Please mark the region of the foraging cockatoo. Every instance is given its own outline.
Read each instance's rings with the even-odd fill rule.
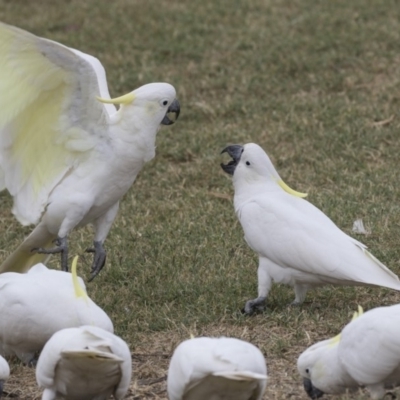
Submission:
[[[248,301],[245,306],[245,312],[249,314],[264,304],[273,281],[294,286],[295,294],[294,304],[302,303],[309,288],[325,284],[350,285],[374,285],[400,290],[400,282],[397,276],[366,250],[366,246],[344,233],[321,211],[303,198],[305,195],[289,188],[282,180],[264,150],[256,144],[250,143],[243,146],[239,145],[228,146],[222,151],[227,153],[234,159],[227,164],[221,164],[223,170],[233,176],[235,210],[244,231],[246,243],[259,255],[258,280],[258,298]]]
[[[17,250],[0,266],[0,272],[14,271],[22,272],[45,259],[47,254],[61,253],[62,269],[67,271],[68,255],[67,236],[72,229],[91,223],[95,229],[92,272],[92,278],[98,274],[105,262],[106,253],[102,245],[117,214],[120,199],[131,186],[144,164],[155,156],[155,138],[161,124],[168,125],[174,122],[166,116],[171,111],[178,117],[180,109],[174,87],[166,83],[153,83],[145,85],[122,97],[110,99],[104,68],[96,58],[47,39],[37,37],[23,30],[0,23],[0,189],[6,188],[14,198],[13,213],[23,225],[36,224],[36,228]],[[57,247],[48,248],[54,241]],[[115,104],[120,104],[120,109],[116,110]]]
[[[77,257],[72,264],[72,273],[68,273],[49,269],[42,264],[38,264],[33,267],[25,274],[11,272],[0,274],[0,355],[15,355],[27,364],[35,361],[35,353],[41,350],[49,338],[56,332],[62,329],[84,325],[94,325],[113,333],[113,325],[108,315],[88,297],[83,280],[76,275],[76,267]]]
[[[342,331],[339,335],[333,338],[316,343],[303,352],[300,356],[297,364],[299,372],[303,379],[304,387],[309,396],[314,399],[320,397],[325,393],[333,394],[342,393],[348,390],[357,390],[360,386],[367,387],[372,399],[382,399],[385,395],[385,388],[391,388],[400,385],[400,305],[376,308],[369,311],[364,314],[358,313],[358,317],[353,319]]]
[[[2,397],[3,391],[3,387],[5,382],[9,377],[10,373],[10,369],[8,364],[6,360],[1,356],[0,357],[0,397]]]
[[[57,398],[89,400],[106,400],[112,395],[117,400],[123,398],[128,391],[132,373],[132,364],[131,355],[127,344],[119,337],[98,327],[88,326],[82,326],[77,328],[64,329],[54,334],[45,345],[40,355],[36,369],[36,377],[38,385],[45,389],[42,396],[42,400],[52,400]]]
[[[175,350],[169,365],[167,384],[168,395],[170,400],[200,400],[209,399],[220,400],[224,399],[237,400],[260,400],[265,390],[267,377],[267,369],[265,360],[260,350],[250,343],[234,338],[215,338],[201,337],[187,340],[181,343]]]

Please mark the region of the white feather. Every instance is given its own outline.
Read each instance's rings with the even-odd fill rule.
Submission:
[[[100,327],[113,333],[113,325],[106,313],[89,298],[76,297],[71,274],[46,268],[42,263],[30,268],[29,273],[23,274],[13,272],[0,274],[0,353],[4,355],[16,355],[23,361],[27,363],[33,359],[36,352],[40,351],[51,336],[60,329],[85,325],[92,325]],[[80,285],[86,292],[83,280],[79,278]]]
[[[119,201],[131,186],[144,163],[154,158],[156,134],[169,107],[176,97],[175,89],[168,83],[154,83],[142,86],[129,94],[129,101],[121,105],[118,112],[113,104],[104,104],[98,100],[98,96],[109,99],[109,95],[104,68],[96,58],[47,39],[40,38],[17,28],[0,23],[0,150],[0,188],[6,187],[14,199],[13,213],[22,224],[39,224],[27,242],[18,248],[0,267],[0,272],[13,271],[23,272],[46,257],[31,253],[32,248],[48,247],[56,237],[65,238],[72,229],[91,223],[96,227],[95,241],[102,243],[106,238],[118,210]]]
[[[267,297],[272,282],[289,284],[295,288],[297,304],[303,302],[307,289],[324,284],[353,285],[374,285],[400,290],[399,278],[366,250],[366,246],[344,233],[321,211],[306,200],[285,191],[279,183],[279,177],[267,155],[259,145],[250,143],[245,145],[239,162],[234,171],[233,180],[235,190],[234,203],[236,212],[244,231],[246,242],[259,256],[259,297]]]
[[[247,342],[232,338],[211,338],[204,337],[187,340],[181,343],[176,349],[171,360],[168,373],[168,395],[170,400],[202,400],[207,399],[220,400],[228,398],[232,400],[257,400],[261,399],[266,386],[267,374],[267,369],[264,357],[258,348]]]
[[[131,356],[127,344],[119,337],[98,327],[88,326],[82,326],[78,328],[63,329],[54,334],[46,344],[39,358],[36,369],[36,378],[39,386],[45,389],[43,395],[42,400],[52,400],[59,396],[66,399],[97,400],[108,399],[112,394],[116,400],[123,398],[128,391],[132,373]]]
[[[380,399],[384,397],[386,388],[394,387],[400,385],[400,340],[399,336],[400,324],[400,305],[376,308],[365,313],[352,321],[342,330],[339,338],[322,341],[312,346],[303,352],[298,359],[298,370],[302,376],[311,380],[314,387],[325,393],[342,393],[348,390],[355,390],[363,386],[367,387],[373,399]]]

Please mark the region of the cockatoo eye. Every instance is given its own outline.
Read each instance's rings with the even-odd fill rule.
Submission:
[[[250,162],[248,161],[246,161],[246,165],[249,166],[250,164]]]
[[[168,104],[168,100],[163,100],[162,103],[163,106],[167,106]]]
[[[308,368],[304,371],[308,374],[309,374],[309,370]]]

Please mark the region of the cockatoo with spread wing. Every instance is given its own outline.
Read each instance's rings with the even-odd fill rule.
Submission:
[[[0,179],[0,188],[6,188],[14,198],[13,214],[24,225],[35,224],[36,228],[20,247],[0,266],[0,272],[12,271],[23,272],[44,259],[48,254],[61,253],[62,267],[66,271],[68,267],[67,237],[70,231],[90,223],[94,225],[95,232],[93,253],[92,278],[98,274],[105,262],[106,253],[102,245],[117,214],[120,199],[131,186],[144,164],[155,156],[155,138],[161,124],[168,125],[174,122],[166,115],[171,112],[178,117],[180,109],[174,87],[166,83],[153,83],[145,85],[122,97],[110,99],[104,68],[96,58],[47,39],[37,37],[23,30],[0,23],[0,150],[0,167],[3,175]],[[121,105],[117,111],[115,104]]]
[[[88,297],[83,280],[77,276],[76,269],[77,257],[72,264],[72,274],[66,272],[49,269],[42,264],[38,264],[33,267],[25,274],[12,272],[0,274],[0,355],[15,355],[27,364],[36,362],[35,353],[40,351],[51,336],[56,332],[62,329],[84,325],[93,325],[113,333],[113,325],[107,314]]]
[[[168,395],[170,400],[202,400],[207,399],[220,400],[224,399],[237,400],[260,400],[265,390],[267,378],[267,369],[265,360],[260,350],[250,343],[234,338],[215,338],[201,337],[184,341],[176,348],[169,365],[167,384]]]
[[[0,397],[2,397],[3,391],[3,387],[5,382],[9,377],[10,373],[10,369],[8,364],[6,360],[2,357],[0,355]]]
[[[131,355],[127,344],[119,337],[98,327],[88,326],[65,329],[54,334],[46,344],[41,353],[36,367],[36,378],[39,386],[45,389],[41,400],[52,400],[57,398],[89,400],[107,400],[111,395],[118,400],[123,398],[129,390],[132,372],[132,364]]]
[[[400,291],[400,282],[397,276],[371,254],[364,245],[343,232],[320,210],[304,199],[305,195],[289,188],[282,180],[264,150],[256,144],[250,143],[245,145],[232,145],[223,149],[234,159],[227,164],[221,164],[223,170],[233,176],[235,210],[244,231],[246,243],[259,255],[258,280],[258,297],[245,303],[245,312],[251,314],[255,309],[264,305],[273,281],[293,286],[295,291],[295,304],[303,303],[308,289],[325,284],[350,285],[367,285],[382,286]]]
[[[382,399],[385,395],[385,389],[400,385],[400,305],[375,308],[352,320],[342,331],[339,335],[334,338],[322,341],[311,346],[300,355],[297,365],[300,374],[303,378],[304,387],[309,396],[314,399],[320,397],[325,393],[330,394],[338,394],[350,390],[356,390],[360,387],[367,387],[372,399]]]

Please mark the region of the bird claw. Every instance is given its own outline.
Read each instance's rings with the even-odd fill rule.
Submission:
[[[106,252],[102,244],[102,242],[98,242],[94,241],[94,246],[95,247],[86,249],[85,252],[92,253],[94,253],[94,258],[93,263],[91,269],[91,274],[89,279],[88,282],[90,282],[97,276],[104,266],[106,261]]]
[[[36,252],[40,254],[47,254],[49,255],[61,253],[61,269],[66,272],[68,272],[68,251],[67,238],[65,237],[63,238],[56,238],[53,242],[56,246],[52,248],[33,248],[32,247],[31,252]]]
[[[255,312],[259,311],[260,312],[264,311],[265,307],[265,303],[266,297],[258,297],[258,298],[251,300],[247,301],[244,308],[242,311],[244,314],[251,315]]]

